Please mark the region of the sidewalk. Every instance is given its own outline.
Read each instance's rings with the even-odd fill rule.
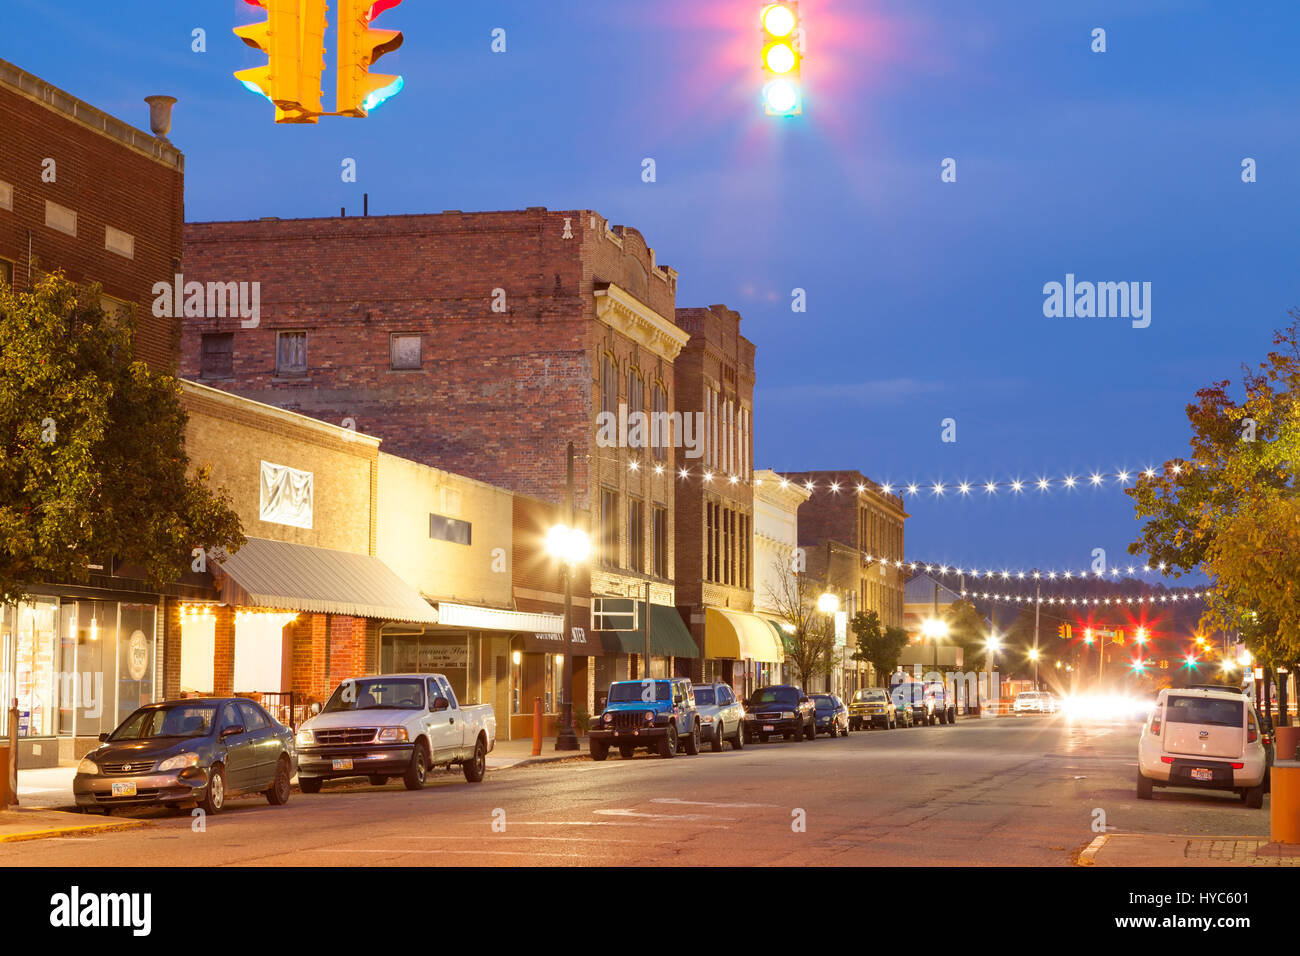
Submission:
[[[574,751],[555,751],[555,737],[543,738],[541,755],[532,757],[532,737],[526,737],[513,740],[498,739],[493,750],[488,754],[486,763],[488,770],[498,770],[521,766],[565,760],[589,759],[586,737],[578,737],[579,749]]]
[[[0,843],[4,843],[63,836],[79,836],[88,834],[135,828],[152,825],[150,820],[97,817],[91,817],[79,813],[54,810],[18,807],[0,811]]]
[[[1300,845],[1270,843],[1267,838],[1230,836],[1196,837],[1155,834],[1107,834],[1096,837],[1081,853],[1077,864],[1083,866],[1128,867],[1237,867],[1271,866],[1276,867],[1300,867]]]

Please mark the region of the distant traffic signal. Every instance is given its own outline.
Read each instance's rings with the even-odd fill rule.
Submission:
[[[362,117],[402,89],[405,80],[399,75],[371,73],[370,68],[380,57],[402,46],[403,36],[400,31],[370,29],[370,23],[386,10],[398,5],[402,0],[338,0],[338,66],[336,111],[341,115]]]
[[[766,81],[763,91],[763,101],[766,114],[776,116],[793,116],[802,114],[802,93],[800,72],[803,49],[803,32],[799,19],[798,2],[779,2],[764,6],[761,15],[763,42],[761,57]]]
[[[267,54],[269,62],[264,66],[235,72],[234,76],[250,90],[266,97],[276,106],[276,123],[315,123],[322,113],[320,81],[324,65],[324,37],[326,26],[326,0],[245,0],[248,4],[267,10],[267,21],[234,28],[233,32],[248,45]]]

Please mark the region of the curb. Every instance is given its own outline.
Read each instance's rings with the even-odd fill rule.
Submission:
[[[1108,835],[1103,834],[1096,837],[1090,843],[1080,854],[1077,863],[1080,866],[1094,866],[1096,856],[1104,847],[1109,839]]]
[[[579,760],[590,760],[589,753],[578,751],[567,753],[562,755],[550,756],[543,755],[526,757],[505,767],[491,768],[497,770],[507,770],[527,766],[534,766],[543,764]]]
[[[20,842],[78,834],[86,834],[110,832],[144,827],[152,825],[151,821],[142,820],[138,821],[122,821],[114,823],[76,825],[4,835],[0,835],[0,844]]]

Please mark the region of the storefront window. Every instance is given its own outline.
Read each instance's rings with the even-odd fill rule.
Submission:
[[[58,663],[56,659],[56,624],[58,613],[58,599],[37,598],[33,602],[20,604],[14,611],[12,639],[15,682],[14,694],[18,701],[18,737],[53,736],[55,732],[58,702]]]
[[[153,605],[123,604],[119,606],[119,633],[117,671],[117,716],[114,727],[142,705],[154,700],[156,633],[155,629],[156,609]]]
[[[473,643],[467,634],[384,635],[381,644],[381,670],[385,673],[436,673],[445,675],[459,701],[477,701],[479,695],[477,688],[470,692],[467,686],[471,659],[469,644]],[[474,656],[474,673],[477,673],[477,647]]]

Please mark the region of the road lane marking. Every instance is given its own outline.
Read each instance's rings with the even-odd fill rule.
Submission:
[[[719,817],[703,814],[659,814],[639,812],[626,809],[601,809],[592,812],[597,815],[618,816],[679,821],[723,820],[735,823],[735,818]]]
[[[360,853],[383,854],[394,856],[409,854],[420,854],[424,855],[441,854],[465,855],[532,856],[542,856],[572,858],[584,858],[586,854],[572,853],[550,853],[532,850],[509,851],[505,850],[467,850],[445,849],[363,849],[351,850],[336,848],[309,848],[304,851],[285,851],[289,852],[310,852],[356,854]]]
[[[677,798],[653,798],[650,802],[655,803],[679,805],[702,806],[716,808],[772,808],[779,805],[746,802],[724,803],[684,800]]]

